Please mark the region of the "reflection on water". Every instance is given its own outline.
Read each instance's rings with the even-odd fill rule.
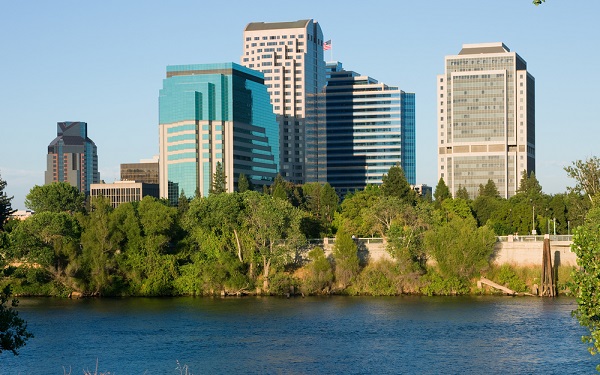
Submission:
[[[399,374],[436,374],[445,373],[496,374],[519,373],[561,374],[592,373],[596,365],[579,338],[586,333],[569,314],[575,308],[573,299],[563,298],[553,299],[494,297],[397,297],[380,298],[362,297],[296,298],[289,299],[249,297],[220,299],[206,298],[68,300],[62,299],[22,299],[19,308],[35,336],[16,358],[7,353],[0,354],[0,374],[63,374],[63,365],[74,374],[83,374],[83,369],[94,369],[98,358],[99,370],[117,374],[178,374],[175,361],[188,365],[193,374],[235,373],[328,374]]]

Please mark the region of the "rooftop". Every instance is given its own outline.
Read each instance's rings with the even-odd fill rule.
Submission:
[[[305,20],[301,20],[289,22],[275,22],[271,23],[259,22],[255,22],[249,23],[246,27],[244,31],[260,31],[264,30],[287,29],[292,29],[305,28],[313,20],[307,19]]]

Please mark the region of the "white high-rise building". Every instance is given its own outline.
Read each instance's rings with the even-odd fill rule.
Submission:
[[[453,195],[462,187],[466,188],[470,198],[476,198],[480,184],[484,185],[491,179],[496,185],[502,197],[508,198],[516,193],[523,172],[530,173],[535,171],[535,79],[527,70],[526,62],[502,43],[485,43],[481,44],[465,44],[459,54],[445,57],[445,74],[437,76],[438,118],[438,178],[442,177]]]
[[[315,101],[308,100],[309,96],[320,93],[325,84],[325,63],[323,57],[323,34],[319,25],[316,21],[310,19],[291,22],[279,22],[271,23],[257,22],[249,23],[244,30],[244,48],[240,63],[246,67],[263,72],[273,108],[280,126],[280,174],[290,182],[305,183],[305,137],[307,105],[316,105]]]

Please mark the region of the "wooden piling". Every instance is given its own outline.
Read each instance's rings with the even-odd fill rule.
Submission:
[[[545,235],[543,246],[543,262],[542,267],[541,290],[540,296],[556,297],[556,290],[554,274],[554,270],[552,264],[551,252],[549,235]]]

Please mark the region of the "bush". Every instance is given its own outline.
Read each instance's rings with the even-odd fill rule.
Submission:
[[[468,294],[470,291],[468,280],[454,276],[444,278],[438,273],[434,271],[429,271],[422,279],[423,284],[421,288],[421,293],[428,296],[437,295],[457,295]]]
[[[277,295],[281,296],[286,295],[291,292],[291,287],[294,287],[294,291],[298,289],[299,283],[297,279],[290,275],[286,273],[276,273],[270,277],[269,284],[269,293],[273,295]]]

